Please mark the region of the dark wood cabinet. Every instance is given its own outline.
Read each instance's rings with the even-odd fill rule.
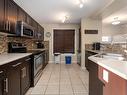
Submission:
[[[30,62],[31,58],[28,58],[24,60],[21,68],[21,95],[24,95],[26,93],[30,86]]]
[[[103,95],[103,83],[99,80],[98,75],[98,65],[92,61],[89,60],[89,95]]]
[[[34,28],[36,33],[35,34],[36,39],[41,40],[43,41],[44,39],[44,28],[40,25],[29,15],[19,6],[12,0],[0,0],[0,32],[10,33],[12,34],[16,34],[16,27],[17,21],[23,21],[30,25]]]
[[[16,34],[14,33],[16,33],[16,29],[17,17],[17,7],[18,7],[15,2],[12,1],[14,0],[6,0],[6,19],[5,19],[8,33]]]
[[[0,95],[25,95],[26,91],[29,89],[30,85],[30,67],[31,59],[28,57],[24,58],[23,58],[7,64],[5,65],[3,70],[0,69],[0,71],[6,70],[6,76],[4,77],[1,76],[1,71],[0,74]]]
[[[5,0],[0,0],[0,31],[3,32],[5,31]]]
[[[0,66],[0,95],[7,95],[8,91],[8,79],[6,75],[6,72],[5,68],[1,68]]]
[[[38,23],[37,30],[35,32],[35,37],[34,35],[35,40],[42,41],[44,41],[44,28],[40,25]]]
[[[86,50],[85,53],[85,66],[88,71],[89,71],[89,67],[90,69],[89,64],[89,60],[88,62],[89,59],[87,58],[93,55],[97,54],[97,53],[89,51]]]
[[[44,28],[42,26],[38,25],[38,31],[39,35],[38,33],[38,39],[42,40],[43,42],[44,38]]]
[[[38,28],[38,24],[35,20],[31,18],[32,22],[31,20],[31,26],[34,27],[35,30],[39,29]]]
[[[49,59],[49,50],[45,50],[45,52],[43,54],[44,63],[43,68],[43,70],[48,63]]]
[[[27,17],[27,13],[25,11],[19,7],[18,6],[18,11],[17,20],[20,21],[26,22]]]
[[[9,73],[7,75],[8,79],[8,95],[20,95],[20,85],[21,87],[20,82],[20,77],[21,75],[20,70],[22,62],[21,61],[17,61],[12,63],[7,67],[9,68],[7,72]]]
[[[27,16],[26,23],[32,26],[32,17],[27,14]]]

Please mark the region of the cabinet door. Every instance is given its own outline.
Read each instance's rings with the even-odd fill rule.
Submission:
[[[95,63],[89,60],[89,95],[103,95],[103,83],[99,80],[98,75],[98,65]]]
[[[26,22],[26,18],[27,16],[26,12],[19,7],[18,10],[18,19],[17,17],[18,21],[22,21]]]
[[[9,83],[8,86],[9,84],[8,95],[20,95],[20,74],[21,76],[20,72],[20,68],[22,63],[20,62],[14,62],[13,64],[8,66],[8,73],[7,71],[8,83]]]
[[[44,39],[44,28],[40,25],[38,23],[38,40],[39,40],[43,41]]]
[[[0,70],[0,95],[7,95],[8,91],[8,79],[7,79],[5,70],[1,70],[1,67]]]
[[[27,24],[31,25],[32,27],[32,19],[28,14],[27,16]]]
[[[5,30],[4,27],[5,29],[4,25],[5,15],[5,0],[0,0],[0,30],[1,32]]]
[[[6,16],[7,20],[6,18],[7,21],[6,21],[8,25],[7,24],[8,28],[8,32],[11,33],[15,34],[16,30],[17,14],[17,5],[11,0],[7,0],[6,12]]]
[[[21,71],[21,95],[24,95],[29,88],[30,86],[30,60],[31,62],[30,58],[26,59],[25,59],[22,66]]]

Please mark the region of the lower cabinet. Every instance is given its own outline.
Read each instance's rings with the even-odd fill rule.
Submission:
[[[103,83],[99,80],[98,75],[98,65],[95,63],[89,60],[88,59],[89,65],[89,95],[103,95]]]
[[[21,75],[20,70],[22,62],[18,61],[16,62],[11,63],[8,67],[7,75],[8,79],[8,95],[20,95],[20,77]]]
[[[32,58],[29,58],[25,59],[22,65],[21,70],[21,95],[24,95],[26,93],[30,86],[30,59]]]
[[[89,60],[88,62],[89,59],[87,58],[93,55],[97,54],[97,53],[89,51],[86,50],[85,53],[85,66],[88,71],[89,71]]]
[[[31,61],[29,57],[21,59],[20,59],[16,61],[6,64],[2,70],[0,65],[0,95],[25,95],[26,91],[29,89],[30,85],[30,62],[31,64],[30,60]]]
[[[110,71],[100,66],[99,67],[99,72],[98,76],[100,80],[104,83],[103,90],[103,95],[127,95],[127,80],[124,79]],[[104,74],[105,71],[107,73],[106,76],[107,77],[106,80],[103,78]]]
[[[0,67],[0,95],[7,95],[8,91],[8,78],[7,78],[5,69]]]

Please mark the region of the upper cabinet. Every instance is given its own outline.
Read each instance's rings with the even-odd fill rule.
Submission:
[[[7,4],[6,2],[6,16],[5,20],[7,25],[7,31],[10,33],[15,34],[16,32],[16,25],[17,19],[17,15],[18,9],[17,11],[18,6],[11,0],[6,0]]]
[[[4,24],[5,18],[5,0],[0,0],[0,30],[1,32],[5,31],[5,22]]]
[[[39,25],[38,26],[38,39],[43,40],[44,40],[44,28]]]
[[[19,18],[17,18],[19,22],[20,21],[26,22],[27,16],[26,12],[22,9],[19,7],[18,9],[18,13],[17,17]]]
[[[35,39],[38,40],[43,40],[44,38],[44,28],[40,25],[29,15],[20,7],[12,0],[0,0],[0,32],[4,32],[14,34],[16,34],[16,27],[17,21],[22,21],[28,24],[34,28],[35,32]]]

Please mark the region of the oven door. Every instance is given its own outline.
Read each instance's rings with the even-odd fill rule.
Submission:
[[[34,75],[35,77],[37,73],[38,75],[38,72],[42,69],[43,63],[43,58],[42,54],[37,54],[39,55],[34,55]]]

